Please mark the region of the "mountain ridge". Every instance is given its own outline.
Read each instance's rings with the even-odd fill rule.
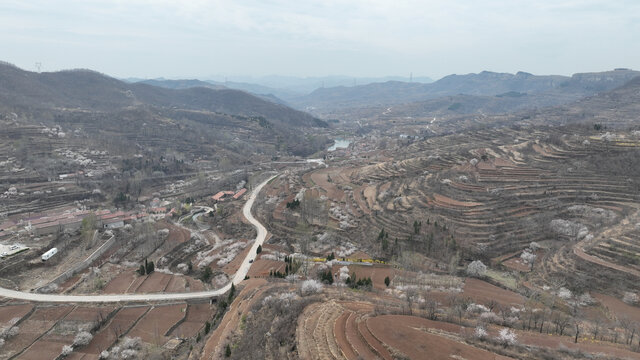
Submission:
[[[29,72],[8,64],[0,64],[0,104],[6,108],[17,107],[45,110],[49,109],[72,108],[96,111],[110,111],[140,106],[169,107],[180,107],[193,110],[201,110],[246,116],[263,116],[273,121],[286,123],[291,126],[327,127],[326,123],[308,114],[271,101],[262,99],[243,91],[225,88],[215,89],[208,87],[192,87],[184,89],[169,89],[141,83],[130,84],[92,70],[80,69],[41,73]]]
[[[626,69],[615,70],[596,73],[581,73],[575,74],[570,77],[557,75],[534,75],[524,72],[519,72],[515,74],[485,71],[478,73],[460,75],[452,74],[432,83],[426,84],[395,82],[377,83],[353,87],[344,87],[317,89],[309,95],[290,100],[291,104],[299,109],[312,110],[334,110],[339,109],[402,104],[435,99],[439,97],[459,95],[493,96],[511,92],[518,92],[528,94],[545,94],[551,96],[567,96],[566,101],[570,101],[599,92],[609,90],[621,85],[632,78],[638,76],[640,72]]]

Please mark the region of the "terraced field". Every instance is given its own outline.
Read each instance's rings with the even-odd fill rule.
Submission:
[[[447,322],[430,320],[418,316],[400,315],[377,315],[371,303],[331,300],[321,303],[315,303],[307,307],[299,319],[296,335],[300,359],[354,359],[394,359],[399,358],[422,359],[492,359],[536,358],[535,355],[514,352],[498,347],[492,347],[472,339],[473,328]],[[613,343],[601,342],[588,342],[573,344],[571,337],[555,336],[533,332],[516,330],[518,341],[529,347],[546,347],[553,349],[564,347],[578,351],[606,354],[629,358],[638,358],[637,354]],[[500,327],[488,327],[488,337],[496,336]]]
[[[401,246],[428,254],[426,239],[435,233],[439,246],[450,245],[453,249],[462,248],[470,257],[494,258],[497,266],[510,258],[507,253],[516,256],[533,241],[551,248],[581,249],[584,253],[562,250],[536,262],[534,267],[545,276],[560,273],[571,273],[591,262],[617,272],[623,267],[636,277],[640,273],[640,229],[632,227],[640,221],[626,218],[640,209],[640,178],[616,176],[607,162],[634,155],[638,148],[627,143],[603,140],[587,127],[555,128],[551,134],[547,129],[489,129],[416,141],[406,147],[387,150],[393,160],[358,166],[348,163],[340,167],[316,170],[305,174],[299,181],[289,181],[290,193],[305,187],[326,198],[331,209],[329,226],[346,233],[345,237],[357,240],[362,249],[382,257],[392,256],[391,250],[383,249],[380,239],[373,241],[383,229],[390,243],[400,242]],[[585,227],[586,233],[567,233],[552,227],[552,220],[569,221]],[[630,223],[623,232],[607,238],[600,237],[603,230],[623,221]],[[296,226],[273,225],[274,232],[294,231]],[[574,245],[586,237],[591,241],[587,244]],[[419,221],[421,226],[418,230],[411,225]],[[275,212],[287,213],[280,206]],[[436,220],[441,227],[433,227]]]
[[[371,304],[354,302],[340,302],[332,300],[327,302],[309,305],[300,318],[296,335],[301,359],[386,359],[392,360],[400,354],[418,359],[428,350],[433,358],[449,359],[449,352],[441,347],[459,350],[465,347],[467,358],[492,359],[495,354],[469,346],[445,337],[422,333],[419,329],[416,334],[408,333],[419,327],[406,322],[429,322],[426,320],[409,316],[396,318],[385,316],[374,316],[371,312],[372,308]],[[442,327],[449,327],[448,331],[456,332],[457,326],[444,323],[430,322]],[[428,344],[441,344],[436,350]],[[425,337],[434,338],[429,342],[425,342]]]
[[[88,345],[75,348],[69,358],[76,359],[97,359],[101,352],[108,349],[123,337],[140,337],[143,342],[155,346],[162,346],[169,340],[175,338],[188,338],[194,336],[204,325],[205,321],[211,319],[214,311],[208,303],[196,304],[179,303],[171,305],[141,306],[96,306],[92,307],[68,305],[62,306],[3,304],[0,308],[0,327],[12,320],[18,328],[17,334],[7,339],[0,352],[0,359],[43,359],[56,358],[61,352],[63,346],[72,344],[77,333],[83,330],[92,331],[93,336]]]

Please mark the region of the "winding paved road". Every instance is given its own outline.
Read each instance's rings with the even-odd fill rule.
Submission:
[[[210,298],[221,295],[227,292],[231,286],[231,281],[228,284],[221,288],[214,290],[198,292],[176,293],[136,294],[81,295],[72,295],[44,294],[16,291],[4,288],[0,288],[0,296],[2,297],[39,302],[52,302],[93,303],[116,302],[137,302],[160,301],[176,301],[180,300]],[[260,190],[270,181],[278,175],[274,175],[257,186],[252,192],[249,199],[243,207],[243,215],[257,229],[257,235],[252,247],[245,258],[232,280],[235,285],[243,281],[251,266],[250,260],[255,259],[257,247],[265,241],[267,234],[267,230],[259,221],[255,219],[251,213],[252,206]]]

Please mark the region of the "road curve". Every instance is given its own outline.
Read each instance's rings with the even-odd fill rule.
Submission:
[[[176,293],[134,294],[81,295],[43,294],[17,291],[4,288],[0,288],[0,297],[39,302],[101,303],[112,302],[140,302],[163,301],[175,301],[193,299],[209,298],[221,295],[227,292],[231,286],[231,282],[221,288],[214,290],[198,292]],[[260,190],[270,181],[278,175],[274,175],[255,187],[243,208],[243,214],[246,218],[257,230],[257,235],[252,247],[245,258],[232,280],[235,285],[243,281],[251,266],[250,260],[255,258],[258,245],[262,245],[266,238],[267,230],[259,221],[255,219],[251,213],[252,206]]]

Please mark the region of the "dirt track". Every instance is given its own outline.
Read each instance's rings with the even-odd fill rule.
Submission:
[[[237,295],[220,323],[208,339],[203,349],[203,352],[200,358],[202,360],[218,359],[222,358],[222,352],[224,347],[227,343],[227,339],[237,327],[242,315],[247,312],[250,307],[260,294],[265,291],[268,287],[266,287],[267,281],[263,279],[250,279],[244,283],[244,287]]]

